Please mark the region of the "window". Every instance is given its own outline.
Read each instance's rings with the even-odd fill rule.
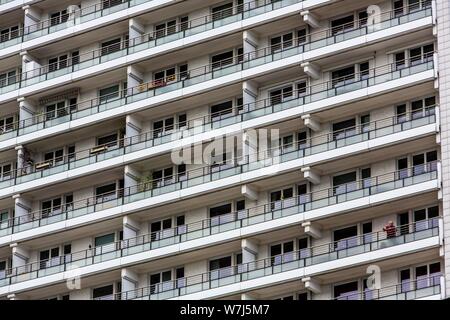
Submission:
[[[172,231],[172,220],[173,219],[169,218],[168,219],[164,219],[164,220],[151,223],[150,227],[151,235],[151,241],[156,241],[164,238],[169,237],[174,235]]]
[[[333,124],[333,140],[337,140],[352,136],[356,134],[356,121],[354,118],[336,123]]]
[[[435,151],[431,151],[423,154],[414,155],[413,158],[413,174],[415,175],[419,175],[429,171],[433,171],[437,170],[437,163],[436,165],[437,157],[437,152]]]
[[[413,48],[403,51],[394,54],[394,61],[397,71],[408,66],[412,66],[420,64],[424,62],[431,61],[433,60],[434,44],[430,44],[419,47]],[[407,58],[407,57],[409,57],[409,62]]]
[[[338,300],[357,300],[359,296],[358,291],[358,281],[355,281],[351,282],[339,285],[335,285],[333,289],[334,289],[334,298]]]
[[[394,57],[396,70],[398,70],[402,69],[406,67],[406,61],[405,52],[399,52],[401,53],[396,53]]]
[[[281,51],[286,48],[292,47],[293,45],[293,37],[292,33],[288,33],[281,36],[279,36],[271,38],[271,53],[273,53]]]
[[[289,241],[284,243],[273,245],[270,246],[270,253],[271,261],[272,265],[276,265],[288,262],[293,261],[294,257],[294,243],[293,241]]]
[[[0,261],[0,279],[5,279],[6,275],[6,261]]]
[[[336,230],[333,232],[334,240],[334,248],[337,250],[341,250],[356,246],[358,243],[358,229],[356,225]]]
[[[271,192],[270,196],[271,206],[271,210],[278,210],[287,205],[288,206],[292,201],[293,200],[285,202],[286,199],[290,199],[293,198],[293,188],[287,188],[285,189],[272,192]]]
[[[411,269],[405,269],[400,271],[401,286],[402,292],[406,292],[417,289],[416,290],[438,285],[439,285],[440,281],[441,274],[441,266],[439,261],[434,263],[427,264],[425,265],[417,266]],[[413,274],[415,277],[415,282],[412,276]]]
[[[17,81],[16,71],[14,70],[8,72],[0,74],[0,87],[3,87],[16,83]]]
[[[150,275],[150,294],[154,294],[173,289],[172,282],[171,284],[172,276],[172,271],[170,270],[168,271],[160,272]]]
[[[210,224],[211,226],[215,226],[221,224],[233,221],[235,217],[231,214],[232,210],[232,204],[230,203],[210,208],[209,210]]]
[[[396,122],[398,123],[402,123],[407,121],[406,104],[404,104],[396,106]]]
[[[60,117],[67,115],[67,110],[65,106],[65,101],[61,101],[61,102],[50,104],[52,105],[47,105],[45,109],[46,112],[45,117],[47,121]]]
[[[366,10],[362,11],[361,10],[358,14],[358,26],[361,27],[367,26],[368,18],[368,14]]]
[[[59,247],[58,247],[46,250],[40,252],[39,258],[40,264],[40,269],[50,268],[51,267],[56,266],[60,264],[59,253]]]
[[[332,86],[334,87],[343,85],[354,82],[355,78],[355,66],[350,66],[332,72]]]
[[[99,247],[110,244],[115,242],[115,235],[114,233],[110,233],[110,234],[103,235],[101,236],[95,237],[94,241],[94,245],[96,248]]]
[[[436,219],[439,215],[439,210],[438,206],[434,206],[432,207],[415,210],[413,214],[414,222],[414,230],[417,231],[425,230],[430,228],[437,227],[438,225],[438,220]]]
[[[95,237],[94,242],[94,246],[95,246],[94,250],[94,255],[100,255],[111,252],[115,251],[118,247],[118,242],[116,245],[116,234],[114,233],[110,233],[104,235]],[[119,233],[119,240],[123,240],[123,233]]]
[[[306,29],[301,29],[297,31],[297,41],[299,45],[305,43],[306,43],[307,38],[306,37],[307,33]]]
[[[307,91],[307,88],[306,81],[303,81],[296,84],[297,96],[297,97],[301,97],[306,95]]]
[[[112,284],[110,285],[109,285],[93,289],[93,299],[112,299],[113,293],[114,295],[114,285]],[[109,3],[110,0],[108,0]],[[105,0],[104,3],[106,2]]]
[[[215,7],[212,8],[212,17],[213,21],[219,20],[224,18],[229,17],[233,15],[233,3],[231,2],[226,4]]]
[[[116,199],[116,183],[113,183],[102,186],[96,188],[95,191],[97,203],[101,203],[110,201]]]
[[[292,135],[283,136],[285,137],[280,138],[280,143],[281,152],[282,154],[291,152],[294,148],[294,135],[290,134]]]
[[[101,46],[101,56],[107,55],[121,50],[121,38],[117,38],[102,43]]]
[[[187,16],[185,16],[180,18],[180,31],[184,31],[188,29],[189,29],[189,17]]]
[[[42,201],[41,206],[42,216],[44,217],[56,215],[62,213],[62,200],[60,196],[59,198],[55,198],[50,200]]]
[[[359,63],[359,76],[360,80],[365,80],[369,78],[369,62]]]
[[[211,121],[217,121],[221,119],[227,118],[232,115],[233,111],[232,106],[233,108],[233,103],[230,99],[230,101],[228,101],[211,106],[210,112],[211,114]]]
[[[338,195],[350,192],[356,190],[356,171],[352,172],[346,173],[345,174],[337,175],[333,177],[333,191],[334,195]]]
[[[11,163],[8,163],[4,164],[0,164],[0,179],[1,181],[8,180],[12,178],[12,165]]]
[[[370,188],[371,186],[371,168],[363,168],[365,169],[361,169],[361,174],[362,184],[363,188]]]
[[[176,33],[177,31],[177,20],[173,20],[166,22],[156,25],[155,29],[156,33],[156,37],[159,38]]]
[[[64,162],[64,149],[58,149],[56,150],[44,153],[44,162],[50,162],[52,166],[53,165],[57,165]]]
[[[331,21],[332,35],[334,35],[348,31],[353,29],[354,27],[354,15],[350,15],[345,17],[337,19]]]
[[[229,256],[221,258],[212,260],[209,261],[210,279],[211,280],[222,278],[229,276],[233,274],[232,265],[232,256]]]
[[[119,97],[119,85],[115,85],[110,87],[102,89],[99,90],[99,95],[100,103],[105,103],[118,97]]]
[[[303,149],[307,148],[308,144],[307,136],[307,132],[306,131],[302,131],[297,134],[298,148],[299,149]]]
[[[211,169],[211,173],[217,172],[228,169],[228,168],[233,167],[234,163],[232,158],[231,153],[215,154],[215,151],[212,156],[210,161],[211,165],[210,167]]]
[[[371,127],[370,120],[370,115],[368,114],[360,117],[361,131],[362,133],[369,132]]]
[[[270,99],[272,105],[278,104],[288,100],[292,99],[293,93],[292,85],[290,85],[280,89],[274,90],[269,93]]]
[[[6,228],[10,226],[9,217],[9,210],[2,210],[4,211],[0,211],[0,229],[2,229]],[[1,267],[0,270],[1,272]],[[1,265],[1,261],[0,263]]]
[[[118,139],[116,138],[118,137],[117,133],[113,133],[113,134],[108,135],[97,138],[97,146],[106,146],[110,147],[117,146]]]
[[[173,167],[163,169],[154,171],[153,174],[153,188],[158,188],[173,183]]]
[[[219,69],[223,67],[228,65],[233,64],[234,58],[234,51],[232,50],[219,54],[213,55],[211,59],[212,65],[212,69]]]
[[[71,53],[72,63],[72,65],[76,65],[79,64],[80,60],[79,51],[75,51]]]
[[[394,12],[396,17],[403,15],[404,14],[403,10],[404,12],[403,0],[397,0],[399,1],[394,1]]]
[[[65,22],[68,20],[69,16],[67,10],[62,10],[62,11],[54,13],[50,15],[50,26],[54,26]]]
[[[433,44],[429,44],[421,47],[413,48],[409,50],[410,64],[413,66],[419,64],[423,62],[433,60],[434,46]]]
[[[172,133],[175,126],[175,117],[171,117],[169,118],[168,118],[156,121],[153,124],[153,137],[155,138],[160,137],[164,135]],[[178,116],[178,128],[180,129],[186,126],[187,124],[186,114],[181,114],[179,115]]]
[[[15,26],[13,26],[0,30],[0,43],[3,42],[5,42],[18,37],[20,33],[19,30],[19,26],[17,25]]]
[[[168,68],[168,69],[157,72],[156,72],[154,77],[156,86],[161,86],[166,85],[166,84],[177,80],[177,69],[178,67],[178,72],[180,75],[180,79],[184,79],[188,77],[188,70],[187,72],[188,67],[186,63],[185,65],[181,65],[177,67]]]
[[[65,54],[63,55],[49,59],[48,64],[48,68],[49,72],[52,72],[57,70],[62,69],[68,66],[68,58],[67,54]]]

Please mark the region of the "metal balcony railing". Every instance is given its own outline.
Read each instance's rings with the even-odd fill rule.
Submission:
[[[0,182],[0,189],[56,174],[109,159],[177,140],[215,129],[274,113],[297,106],[298,100],[306,97],[303,92],[295,91],[290,99],[281,102],[282,96],[272,97],[268,99],[256,102],[255,104],[235,107],[228,110],[191,120],[173,126],[172,130],[155,130],[131,137],[122,139],[108,144],[98,146],[34,164],[8,172],[4,172]],[[297,145],[291,144],[279,146],[283,154],[293,151],[297,148],[305,150],[304,155],[295,155],[301,157],[327,151],[336,148],[393,133],[429,124],[435,122],[435,106],[428,106],[416,111],[398,115],[327,134],[321,135],[301,141]],[[283,108],[283,104],[287,104],[287,108]]]
[[[46,35],[51,34],[64,29],[90,21],[97,19],[101,17],[139,5],[146,2],[150,2],[153,0],[102,0],[97,3],[69,12],[55,18],[43,20],[29,26],[20,28],[14,35],[3,41],[0,41],[0,49],[6,48],[11,46],[37,38]]]
[[[333,299],[336,300],[413,300],[440,294],[441,290],[440,282],[442,275],[440,272],[426,276],[421,276],[416,279],[406,280],[401,283],[391,286],[384,287],[379,289],[365,289],[364,291],[356,292],[349,292]]]
[[[352,28],[347,28],[340,32],[336,32],[335,28],[325,30],[302,37],[293,39],[282,43],[231,58],[175,75],[173,78],[142,84],[135,88],[128,89],[118,95],[119,97],[130,96],[144,91],[160,89],[176,82],[183,82],[182,87],[198,83],[192,78],[202,78],[206,75],[212,73],[214,78],[267,63],[298,54],[392,27],[422,18],[431,15],[431,7],[427,6],[401,16],[396,16],[394,11],[383,12],[380,18],[381,22],[373,25],[367,25],[367,19],[358,20],[352,23]],[[189,28],[173,34],[162,36],[160,31],[150,34],[118,43],[80,55],[75,58],[71,57],[61,61],[56,64],[52,64],[28,71],[16,76],[0,85],[0,93],[4,93],[35,84],[112,60],[191,35],[225,25],[235,21],[229,17],[219,20],[215,20],[210,16],[199,20],[213,20],[200,25],[206,28],[197,26]],[[301,0],[283,0],[275,2],[264,0],[268,3],[262,6],[265,10],[258,10],[259,7],[250,10],[260,14],[273,10],[273,6],[283,7],[283,3],[288,5]],[[100,96],[100,103],[106,102]],[[242,12],[237,17],[244,17]],[[24,124],[17,127],[26,127]],[[113,96],[112,100],[118,98]],[[83,108],[74,108],[78,110]],[[162,30],[167,33],[166,29]]]
[[[287,144],[271,149],[208,166],[198,168],[158,180],[153,180],[124,189],[66,204],[47,210],[32,212],[26,215],[4,220],[0,223],[0,236],[23,231],[28,229],[50,224],[69,219],[82,215],[90,214],[108,208],[132,202],[224,178],[230,176],[247,172],[311,155],[351,145],[356,143],[390,135],[399,132],[434,123],[436,120],[435,109],[431,107],[415,111],[411,113],[403,114],[350,128],[340,131],[318,136],[293,144]],[[100,154],[84,159],[86,164],[110,158]],[[53,173],[62,172],[82,165],[69,167],[66,165],[55,167],[58,171]],[[140,148],[130,149],[134,151],[139,150],[146,146],[145,142]],[[118,150],[118,155],[122,154],[123,148]],[[41,177],[35,175],[30,181]],[[413,174],[420,173],[415,168]],[[435,170],[435,167],[431,167],[426,170]],[[48,170],[46,176],[52,172]],[[407,169],[405,175],[409,176]]]
[[[147,287],[116,294],[114,299],[121,300],[141,299],[158,300],[167,299],[199,292],[249,280],[260,278],[310,266],[378,250],[437,236],[439,232],[439,218],[402,226],[402,230],[409,230],[406,234],[397,229],[395,235],[389,237],[384,231],[371,233],[321,245],[287,253],[256,261],[232,266],[211,271],[201,274],[160,283]],[[420,228],[416,225],[420,223]]]
[[[437,173],[437,162],[410,168],[325,189],[270,203],[181,226],[160,231],[66,255],[55,257],[49,260],[37,262],[9,270],[5,275],[3,285],[27,280],[69,270],[74,266],[80,267],[94,264],[191,240],[209,236],[227,231],[274,220],[345,202],[397,189],[419,183],[436,179]],[[420,221],[414,224],[414,230],[429,229],[431,223],[434,229],[437,220],[429,220],[435,222],[429,222]],[[338,247],[350,245],[353,240],[339,241]],[[24,230],[37,226],[36,221],[28,221],[28,228],[20,228]],[[410,228],[398,227],[396,231],[408,234]],[[57,212],[56,216],[66,216],[68,212],[61,214]]]
[[[261,116],[332,97],[359,89],[368,87],[432,69],[434,65],[432,53],[419,57],[413,57],[407,60],[403,60],[400,68],[398,62],[381,66],[359,73],[354,73],[352,82],[349,75],[345,76],[345,83],[338,83],[336,79],[305,87],[300,90],[296,90],[289,96],[285,94],[230,109],[232,114],[225,114],[226,110],[220,114],[212,114],[202,119],[195,119],[187,123],[188,125],[195,124],[186,128],[184,124],[177,128],[181,131],[198,127],[198,120],[203,121],[205,131],[213,129],[221,125],[222,118],[226,118],[223,122],[243,121]],[[110,95],[103,101],[102,97],[82,102],[72,106],[54,111],[28,119],[9,124],[0,133],[0,141],[27,134],[51,127],[77,119],[83,118],[87,116],[123,106],[127,104],[143,100],[152,95],[156,95],[175,90],[187,80],[182,80],[157,89],[150,85],[154,89],[148,90],[148,84],[118,92],[114,95]],[[165,133],[159,131],[158,136],[167,136],[172,135],[172,131]],[[199,78],[195,83],[201,82]]]

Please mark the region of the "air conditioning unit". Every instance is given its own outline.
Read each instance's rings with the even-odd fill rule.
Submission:
[[[52,161],[49,161],[45,162],[37,163],[35,166],[36,170],[40,170],[48,168],[52,165]]]
[[[104,145],[105,146],[100,146],[92,148],[90,151],[91,154],[95,154],[106,151],[107,149],[108,151],[108,146]]]

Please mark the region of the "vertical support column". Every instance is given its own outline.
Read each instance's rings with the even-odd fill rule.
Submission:
[[[252,31],[244,31],[243,34],[243,46],[244,60],[250,60],[256,57],[256,49],[257,51],[259,41],[257,32]]]
[[[15,149],[17,152],[17,172],[16,176],[17,176],[28,173],[31,170],[30,165],[32,165],[32,160],[30,152],[24,146],[20,145],[15,147]]]
[[[140,229],[140,225],[138,221],[135,220],[128,216],[124,216],[123,219],[123,239],[126,240],[134,238],[136,238]]]
[[[442,174],[442,197],[443,217],[444,255],[444,264],[445,286],[442,290],[446,292],[446,298],[448,298],[450,290],[450,144],[448,143],[450,136],[450,34],[448,28],[450,21],[450,1],[437,1],[433,0],[432,3],[433,12],[433,16],[437,17],[438,55],[439,65],[439,102],[441,126],[441,152]]]
[[[22,223],[26,222],[30,219],[29,215],[31,212],[32,204],[31,200],[24,197],[19,194],[17,194],[12,197],[14,201],[15,205],[14,213],[15,217],[16,223]]]
[[[31,7],[30,5],[27,5],[22,7],[24,11],[24,34],[30,33],[38,30],[39,25],[38,25],[41,20],[41,13],[39,9],[35,7]]]
[[[138,68],[135,66],[131,65],[127,67],[127,80],[128,94],[132,94],[136,89],[132,89],[138,87],[139,85],[143,83],[144,76],[142,71]]]
[[[126,145],[130,145],[131,144],[140,142],[141,140],[139,135],[141,134],[142,130],[142,124],[140,120],[137,116],[133,115],[127,115],[126,118],[126,129],[125,135],[127,139],[126,140]]]
[[[131,42],[131,45],[135,45],[140,43],[144,41],[145,28],[142,22],[137,18],[131,18],[129,21],[129,38]]]
[[[126,165],[124,169],[124,185],[125,191],[124,195],[126,196],[136,191],[134,188],[137,188],[139,183],[140,183],[141,173],[130,165]]]
[[[19,104],[19,119],[22,121],[32,118],[36,115],[37,111],[37,109],[35,105],[30,101],[24,97],[21,97],[17,99],[17,100]],[[27,122],[23,124],[25,125],[32,124]]]
[[[302,282],[304,283],[305,288],[315,294],[317,294],[321,293],[321,286],[319,282],[314,279],[310,277],[305,277],[307,278],[302,278]]]
[[[19,268],[24,266],[28,263],[29,259],[29,251],[24,248],[20,246],[16,243],[12,243],[14,244],[10,244],[10,246],[12,250],[12,266],[14,271],[14,268]],[[13,270],[13,274],[15,274],[14,272]]]
[[[251,110],[255,108],[255,105],[258,94],[258,83],[254,81],[244,81],[242,86],[243,94],[243,98],[244,112]]]
[[[252,129],[251,130],[247,130],[243,132],[242,137],[242,143],[243,157],[242,162],[243,164],[247,163],[251,163],[257,161],[258,159],[258,140],[257,131]]]
[[[258,244],[255,240],[247,239],[242,239],[241,243],[242,253],[242,263],[245,264],[250,263],[250,265],[248,266],[247,270],[251,270],[256,267],[256,265],[252,265],[251,263],[257,261],[258,251]]]
[[[133,271],[127,268],[121,270],[122,294],[121,300],[129,300],[134,298],[135,296],[133,290],[136,290],[138,285],[138,275]]]
[[[25,80],[41,74],[41,66],[34,57],[33,57],[26,51],[20,52],[20,54],[22,58],[22,76],[21,80]]]
[[[76,18],[80,16],[79,7],[76,5],[69,5],[67,9],[68,17],[67,23],[66,21],[67,26],[72,26],[76,24]]]
[[[254,300],[258,300],[259,298],[259,296],[257,294],[253,293],[242,293],[241,296],[241,300],[249,301]]]
[[[246,203],[246,207],[249,208],[256,207],[256,206],[258,199],[258,194],[259,196],[258,190],[253,187],[249,185],[242,185],[241,188],[241,194],[245,197]]]

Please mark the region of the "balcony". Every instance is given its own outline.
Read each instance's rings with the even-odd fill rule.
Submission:
[[[441,299],[441,274],[434,274],[436,275],[421,277],[420,279],[404,281],[403,283],[378,289],[367,289],[361,292],[358,292],[346,294],[334,299],[337,300],[415,300],[428,298]]]
[[[101,272],[105,262],[109,269],[114,266],[118,268],[130,264],[142,263],[147,260],[156,258],[160,255],[165,256],[170,253],[178,254],[182,251],[195,250],[197,246],[202,247],[221,243],[226,235],[228,241],[249,237],[258,233],[268,232],[284,228],[294,223],[299,224],[305,221],[320,219],[315,212],[328,206],[333,215],[341,214],[336,205],[347,204],[354,200],[368,198],[374,195],[382,196],[387,192],[397,190],[398,193],[403,188],[436,179],[436,164],[432,163],[426,168],[413,168],[367,179],[287,199],[213,218],[157,232],[66,255],[53,258],[48,261],[32,263],[12,270],[4,276],[3,286],[56,274],[69,270],[74,266],[82,268],[97,265],[97,268],[89,268],[90,272]],[[434,219],[428,221],[422,220],[410,226],[397,227],[397,233],[408,234],[412,231],[416,232],[438,228],[438,220]],[[361,250],[352,248],[359,242],[358,237],[336,242],[334,249],[350,248],[345,253]],[[364,236],[365,241],[372,242],[374,235],[370,234]],[[381,239],[386,240],[381,233],[376,233],[377,241]],[[314,250],[308,253],[308,257],[314,253],[319,252]],[[347,206],[346,210],[356,209]],[[322,212],[323,217],[330,215]],[[305,257],[302,250],[301,258]],[[123,257],[130,257],[124,261]],[[153,251],[150,255],[145,253]],[[388,239],[389,244],[393,239]]]
[[[309,42],[305,42],[294,39],[295,45],[282,44],[280,50],[276,50],[272,47],[260,49],[235,58],[233,62],[219,68],[215,65],[209,65],[189,71],[187,79],[184,75],[179,75],[171,85],[161,88],[151,83],[142,85],[127,91],[126,96],[139,95],[143,98],[148,98],[156,95],[191,86],[205,81],[214,79],[263,65],[270,67],[270,63],[286,60],[284,64],[280,64],[277,68],[285,69],[290,65],[298,65],[303,61],[309,61],[364,45],[370,42],[374,42],[393,37],[396,32],[401,34],[411,23],[410,29],[420,29],[431,25],[431,8],[425,8],[400,17],[395,17],[394,12],[383,13],[389,19],[375,25],[362,27],[335,34],[332,29],[320,32],[326,38]],[[138,61],[147,60],[155,54],[153,48],[154,41],[142,43],[142,38],[136,40],[132,39],[123,44],[124,49],[113,48],[106,51],[111,53],[103,55],[105,48],[86,54],[89,56],[80,56],[79,63],[74,64],[69,60],[64,63],[65,67],[54,71],[48,66],[25,72],[20,77],[20,81],[4,87],[0,91],[3,95],[3,102],[9,101],[21,96],[28,96],[41,91],[52,85],[61,85],[79,80],[84,77],[105,72],[123,66],[127,66]],[[155,35],[151,35],[159,42],[164,42]],[[324,47],[329,47],[330,51],[324,52]],[[263,69],[263,74],[271,71]],[[130,97],[131,102],[137,101]],[[175,38],[170,35],[167,39]],[[390,28],[392,32],[385,32]],[[83,106],[95,107],[87,104]],[[220,25],[215,20],[214,24]],[[370,33],[372,37],[367,37]],[[184,46],[187,41],[183,41]]]
[[[280,281],[284,282],[310,276],[314,273],[312,266],[328,265],[330,267],[321,269],[320,273],[326,273],[334,269],[330,262],[346,259],[349,263],[346,267],[365,263],[356,259],[349,258],[384,250],[385,256],[379,255],[379,260],[389,258],[391,250],[385,250],[395,247],[410,247],[399,254],[407,254],[414,250],[414,243],[435,238],[430,246],[438,246],[437,238],[439,234],[438,221],[430,220],[418,230],[414,224],[402,226],[397,230],[395,235],[388,237],[385,232],[376,232],[348,239],[345,246],[342,246],[342,241],[330,243],[252,262],[228,267],[189,277],[166,282],[151,286],[117,294],[115,299],[128,300],[134,299],[143,300],[158,300],[178,298],[185,299],[202,299],[215,298],[244,290],[273,285]],[[406,234],[401,234],[400,230],[408,230]],[[205,296],[194,295],[199,292]],[[234,287],[233,284],[241,284]],[[227,288],[221,290],[221,286]]]
[[[242,110],[249,111],[239,111],[240,107],[235,108],[236,114],[215,114],[191,120],[184,126],[172,132],[163,134],[158,130],[144,133],[140,135],[120,140],[116,145],[102,145],[61,157],[56,160],[38,163],[10,172],[9,176],[4,178],[0,182],[0,197],[4,197],[10,193],[22,192],[30,188],[30,184],[41,187],[45,184],[45,178],[59,174],[51,181],[73,179],[79,176],[89,174],[90,166],[103,161],[116,159],[116,162],[108,161],[104,169],[126,164],[170,151],[180,146],[180,142],[186,146],[192,143],[191,137],[205,138],[204,133],[208,133],[210,138],[221,137],[223,133],[222,128],[227,128],[227,133],[231,134],[234,127],[236,134],[252,126],[251,120],[265,117],[266,122],[262,121],[258,123],[258,127],[270,124],[277,118],[272,116],[309,103],[313,95],[308,96],[302,94],[290,100],[273,104],[273,98],[259,101],[254,104],[242,106]],[[411,114],[402,115],[410,121],[399,122],[397,117],[390,117],[346,130],[340,134],[346,139],[339,139],[332,133],[314,137],[306,141],[299,147],[304,152],[296,153],[289,153],[287,148],[283,148],[284,157],[302,158],[366,141],[420,127],[425,127],[436,122],[436,115],[437,109],[433,106]],[[70,170],[80,172],[80,174],[71,174]],[[123,155],[129,155],[124,162]],[[82,173],[79,168],[85,168]],[[158,154],[153,151],[159,149]],[[24,186],[18,188],[13,186]]]
[[[88,31],[117,21],[117,19],[129,19],[130,15],[135,16],[163,6],[172,5],[180,0],[107,0],[105,1],[99,1],[92,5],[84,7],[67,14],[57,21],[50,19],[44,20],[25,28],[21,28],[15,37],[7,41],[0,42],[0,57],[17,53],[21,50],[28,50],[36,47],[40,45],[63,39],[69,35]],[[36,1],[34,0],[23,0],[18,7]],[[31,41],[48,35],[52,35],[41,42]],[[16,0],[0,0],[0,5]],[[10,50],[3,50],[13,46],[17,46]],[[114,12],[119,14],[111,16]],[[130,8],[135,9],[130,12]]]
[[[40,1],[42,0],[0,0],[0,14],[4,14],[10,11],[17,9],[19,9],[23,6],[36,2]]]
[[[146,206],[142,203],[150,200],[150,207],[154,205],[152,198],[165,194],[177,194],[176,191],[186,190],[185,195],[193,196],[195,192],[193,186],[210,183],[212,192],[215,188],[230,186],[236,183],[244,183],[259,179],[258,170],[265,172],[273,166],[281,173],[289,172],[306,164],[310,165],[320,161],[328,161],[332,158],[343,157],[345,153],[352,154],[356,151],[361,152],[381,147],[387,143],[403,142],[407,139],[412,139],[425,134],[432,134],[436,132],[435,124],[436,120],[435,108],[423,109],[422,115],[407,115],[410,120],[398,123],[396,116],[345,130],[343,139],[335,139],[335,133],[314,137],[297,146],[281,146],[277,149],[265,151],[264,159],[254,162],[248,157],[233,159],[216,167],[207,166],[188,171],[184,174],[173,176],[170,180],[155,180],[123,189],[118,190],[104,201],[99,201],[100,197],[93,197],[68,204],[67,209],[50,212],[33,212],[28,215],[16,217],[3,222],[0,226],[0,236],[5,236],[83,216],[106,210],[126,206],[134,207],[133,203],[140,203],[143,210]],[[424,180],[432,180],[437,178],[437,163],[424,170],[433,175]],[[66,164],[55,168],[64,172],[68,169]],[[94,155],[93,159],[105,159],[105,154]],[[406,177],[410,177],[419,171],[410,172],[406,169]],[[38,180],[39,176],[30,175],[32,180],[40,185]],[[333,151],[338,149],[342,150],[338,155]],[[418,184],[419,178],[414,178]],[[371,182],[377,184],[379,180]],[[234,177],[240,177],[237,181]]]

